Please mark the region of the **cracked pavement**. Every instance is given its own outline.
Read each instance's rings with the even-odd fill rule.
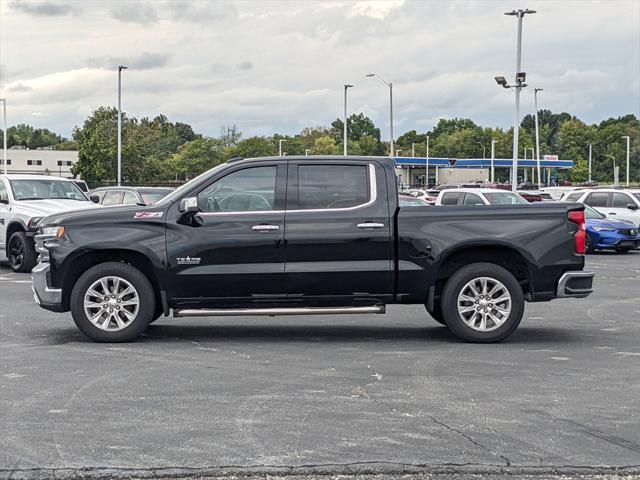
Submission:
[[[596,293],[589,298],[527,305],[521,328],[506,342],[492,346],[460,343],[416,306],[391,306],[387,315],[344,316],[160,319],[137,344],[93,344],[79,333],[69,315],[41,311],[33,302],[28,276],[15,274],[0,265],[0,332],[1,390],[0,478],[89,477],[211,476],[246,473],[304,475],[354,473],[420,473],[425,475],[522,473],[528,475],[560,473],[628,475],[640,473],[640,250],[626,255],[604,254],[588,256],[587,268],[596,271]]]

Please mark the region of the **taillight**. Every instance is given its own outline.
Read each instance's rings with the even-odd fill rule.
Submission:
[[[585,240],[586,236],[585,225],[585,218],[584,211],[570,211],[568,214],[568,220],[578,225],[578,229],[574,236],[574,252],[577,254],[585,254]]]

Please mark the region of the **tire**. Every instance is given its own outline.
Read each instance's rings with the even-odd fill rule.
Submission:
[[[585,253],[590,254],[594,253],[595,250],[593,246],[593,241],[591,235],[587,233],[585,237]]]
[[[524,311],[524,298],[522,290],[517,280],[509,271],[497,265],[489,263],[474,263],[460,269],[452,275],[445,285],[441,302],[443,315],[447,325],[456,336],[466,341],[480,343],[490,343],[502,341],[515,331],[521,321]],[[475,287],[475,295],[470,285]],[[460,297],[464,294],[469,300]]]
[[[80,276],[73,288],[70,300],[71,313],[76,326],[88,337],[99,342],[126,342],[134,340],[143,332],[154,318],[156,307],[155,293],[151,284],[147,277],[132,265],[116,262],[105,262],[92,267]]]
[[[23,231],[19,231],[12,234],[7,245],[7,255],[10,267],[14,272],[27,273],[31,271],[37,262],[37,256],[33,242]]]
[[[628,252],[633,249],[628,247],[621,248],[619,247],[614,250],[618,253],[628,253]]]
[[[427,310],[428,313],[430,317],[438,323],[445,326],[447,325],[444,319],[440,305],[434,305],[434,310],[432,311]]]

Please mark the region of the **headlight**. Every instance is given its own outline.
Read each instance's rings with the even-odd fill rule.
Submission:
[[[51,226],[49,227],[44,227],[40,229],[40,234],[42,235],[51,236],[57,238],[59,238],[63,236],[65,231],[64,226]]]
[[[44,217],[34,217],[30,219],[28,223],[28,227],[31,229],[33,229],[37,228],[38,224]]]
[[[593,227],[593,229],[597,232],[615,232],[616,230],[615,228],[605,227]]]

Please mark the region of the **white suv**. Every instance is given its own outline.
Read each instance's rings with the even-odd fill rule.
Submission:
[[[49,215],[66,211],[87,208],[94,208],[98,206],[90,201],[74,182],[64,178],[34,175],[13,175],[0,175],[0,260],[8,260],[11,268],[17,272],[29,272],[37,262],[37,255],[35,251],[33,238],[40,220]]]
[[[640,191],[636,190],[632,190],[611,188],[599,189],[593,189],[579,190],[568,194],[563,197],[562,201],[583,203],[594,208],[604,215],[608,218],[628,221],[640,227]]]

